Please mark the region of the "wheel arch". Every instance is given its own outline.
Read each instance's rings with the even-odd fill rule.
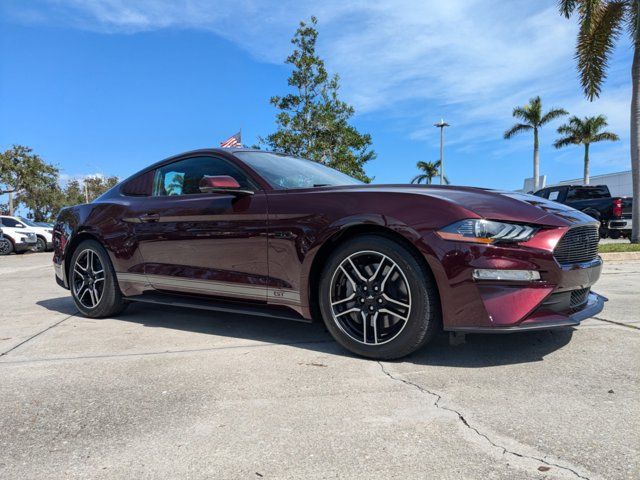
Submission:
[[[310,314],[313,319],[321,318],[318,300],[320,279],[323,267],[333,251],[345,242],[355,237],[363,235],[378,235],[392,240],[400,244],[415,257],[418,262],[425,270],[426,274],[430,276],[438,292],[438,299],[441,299],[439,286],[432,269],[425,257],[411,239],[391,228],[377,224],[361,223],[347,226],[337,231],[323,243],[314,256],[309,269],[306,292]]]
[[[600,221],[602,214],[597,210],[591,207],[588,207],[581,211],[586,214],[599,221]]]
[[[45,244],[45,251],[46,249],[46,245],[50,243],[51,242],[47,242],[47,240],[45,236],[39,233],[36,233],[36,237],[43,240]]]

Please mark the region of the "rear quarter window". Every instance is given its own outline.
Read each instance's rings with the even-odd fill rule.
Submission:
[[[121,188],[121,193],[128,196],[150,196],[151,194],[154,176],[154,171],[151,170],[126,181]]]

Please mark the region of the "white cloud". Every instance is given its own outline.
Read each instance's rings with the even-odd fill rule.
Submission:
[[[86,179],[99,178],[103,180],[107,180],[108,176],[100,172],[94,173],[82,174],[77,174],[59,173],[59,182],[63,187],[67,185],[70,180],[76,180],[82,183]]]
[[[410,138],[436,142],[437,133],[431,124],[444,115],[456,129],[451,145],[475,144],[495,140],[512,122],[511,109],[535,95],[542,95],[545,106],[562,106],[577,114],[605,113],[612,129],[628,139],[629,81],[620,78],[621,65],[613,65],[610,74],[613,90],[605,90],[600,100],[592,104],[582,98],[574,67],[573,50],[576,31],[575,22],[566,20],[558,14],[555,0],[532,2],[528,0],[378,0],[328,0],[321,2],[306,0],[261,1],[239,0],[40,0],[48,10],[47,21],[108,33],[131,33],[167,28],[201,29],[213,32],[235,43],[261,61],[281,64],[291,47],[289,40],[299,21],[313,14],[320,19],[319,49],[330,71],[340,73],[345,97],[363,114],[375,112],[394,117],[399,128]],[[24,21],[39,21],[20,1],[8,10]],[[618,56],[626,63],[630,54],[624,52]]]

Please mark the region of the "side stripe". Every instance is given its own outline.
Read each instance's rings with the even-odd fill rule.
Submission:
[[[300,293],[292,290],[275,289],[261,286],[241,284],[207,280],[202,280],[160,275],[151,275],[128,273],[116,273],[118,281],[134,283],[140,283],[149,286],[170,288],[174,287],[200,291],[204,293],[225,296],[232,296],[248,298],[265,299],[268,295],[270,298],[283,299],[298,302],[300,301]]]

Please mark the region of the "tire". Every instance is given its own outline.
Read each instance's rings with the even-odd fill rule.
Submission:
[[[609,230],[609,234],[608,232],[609,238],[616,240],[620,238],[621,238],[622,235],[620,231],[618,230],[612,229],[614,230]]]
[[[586,209],[582,211],[582,212],[590,216],[595,219],[595,220],[600,221],[601,215],[597,210],[590,209]]]
[[[47,251],[46,250],[46,246],[47,246],[46,240],[42,237],[38,236],[37,239],[36,247],[35,247],[34,251],[38,253]]]
[[[322,273],[319,289],[319,305],[325,325],[336,341],[343,347],[360,356],[384,360],[400,358],[417,350],[433,338],[441,324],[439,297],[434,278],[418,257],[393,239],[379,235],[362,235],[351,239],[340,245],[330,256]]]
[[[92,318],[100,318],[114,316],[123,311],[127,305],[121,293],[113,267],[107,253],[100,243],[94,240],[86,240],[79,244],[73,254],[69,270],[69,286],[75,305],[83,315]]]
[[[10,240],[6,238],[2,238],[1,240],[0,238],[0,256],[8,255],[13,252],[14,249],[13,244]]]

